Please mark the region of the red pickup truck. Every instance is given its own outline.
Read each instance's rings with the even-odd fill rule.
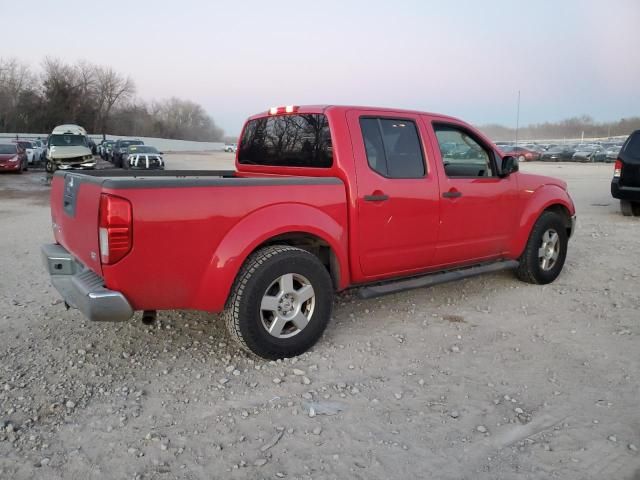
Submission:
[[[247,350],[266,358],[290,357],[306,351],[319,339],[330,319],[334,292],[356,287],[364,298],[512,267],[522,281],[541,284],[552,282],[563,268],[569,239],[575,228],[575,209],[563,180],[519,172],[515,158],[502,156],[494,145],[472,126],[452,117],[415,111],[349,106],[276,107],[248,119],[239,138],[235,171],[57,171],[52,182],[51,205],[55,244],[43,246],[44,259],[53,283],[68,304],[81,310],[91,320],[127,321],[136,310],[191,309],[222,313],[232,336]]]

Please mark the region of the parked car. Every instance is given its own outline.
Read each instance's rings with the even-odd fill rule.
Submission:
[[[41,139],[37,139],[32,142],[34,149],[34,163],[44,162],[46,155],[46,145]]]
[[[633,215],[640,216],[640,130],[635,130],[627,139],[623,145],[615,162],[613,178],[611,184],[611,192],[613,197],[620,200],[622,214],[628,216]]]
[[[575,150],[569,146],[555,146],[550,148],[541,155],[540,160],[545,161],[570,161],[575,153]]]
[[[620,151],[622,147],[619,145],[615,145],[606,149],[605,156],[606,154],[605,161],[608,162],[615,162],[619,155]]]
[[[498,148],[507,155],[511,155],[517,158],[519,162],[539,160],[541,155],[537,152],[521,146],[503,146]]]
[[[605,149],[598,145],[590,145],[578,148],[572,157],[572,161],[585,162],[604,162],[606,158],[606,153]]]
[[[113,145],[110,157],[110,161],[117,167],[122,168],[123,166],[123,157],[125,153],[127,148],[132,145],[144,145],[144,142],[140,140],[123,140],[119,139]]]
[[[86,132],[83,127],[71,124],[56,126],[48,139],[45,169],[48,173],[52,173],[59,169],[91,169],[95,168],[96,162],[88,145],[87,136]]]
[[[524,148],[531,151],[536,152],[541,155],[547,150],[542,145],[534,144],[526,144],[522,146],[524,147]]]
[[[15,142],[23,149],[27,157],[28,164],[33,164],[35,156],[35,149],[33,143],[29,140],[16,140]]]
[[[100,150],[100,155],[103,160],[109,160],[111,156],[113,146],[115,142],[114,140],[106,140],[101,143]]]
[[[123,167],[126,169],[144,169],[149,170],[158,169],[160,170],[164,169],[164,161],[162,155],[155,147],[146,145],[132,145],[127,148],[127,152],[123,155]]]
[[[503,155],[483,134],[468,124],[452,117],[404,110],[332,106],[288,107],[274,108],[249,118],[243,129],[234,172],[149,171],[142,175],[113,175],[106,172],[61,172],[52,178],[51,207],[55,244],[43,246],[43,255],[53,284],[68,303],[93,320],[128,321],[135,310],[146,311],[144,319],[163,309],[192,309],[221,312],[232,337],[245,349],[268,359],[288,357],[304,353],[320,338],[331,316],[334,291],[357,287],[361,297],[371,297],[503,269],[515,269],[521,281],[543,285],[556,279],[563,268],[569,239],[575,228],[575,208],[563,180],[519,172],[516,158]],[[477,156],[449,161],[438,148],[446,143],[469,146]]]
[[[0,143],[0,171],[10,171],[20,173],[28,169],[28,159],[25,150],[17,143]]]
[[[94,140],[89,137],[87,137],[88,145],[93,155],[96,155],[97,151],[97,146]]]
[[[225,144],[224,149],[225,152],[229,152],[234,153],[237,151],[237,144],[233,143],[234,144]]]

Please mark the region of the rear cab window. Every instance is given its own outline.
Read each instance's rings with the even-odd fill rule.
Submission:
[[[245,127],[238,150],[238,164],[249,165],[283,167],[296,167],[329,168],[333,165],[333,152],[331,136],[328,119],[324,114],[315,113],[303,114],[281,115],[257,118],[249,121]]]

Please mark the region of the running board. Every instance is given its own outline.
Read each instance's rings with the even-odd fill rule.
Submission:
[[[520,262],[513,260],[502,261],[442,272],[429,274],[423,276],[380,283],[374,285],[361,287],[358,292],[358,298],[367,299],[398,292],[413,289],[432,286],[452,281],[476,276],[508,269],[516,269]]]

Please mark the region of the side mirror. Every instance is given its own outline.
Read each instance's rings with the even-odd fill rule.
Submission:
[[[501,169],[501,177],[507,177],[511,174],[519,171],[519,166],[517,158],[513,156],[508,155],[502,158]]]

